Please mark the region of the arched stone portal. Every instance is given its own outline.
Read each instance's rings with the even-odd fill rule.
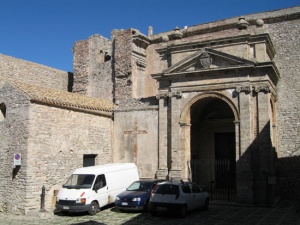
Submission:
[[[156,96],[159,102],[158,128],[159,126],[158,169],[156,174],[157,178],[182,179],[195,178],[195,172],[199,174],[199,183],[215,189],[230,188],[236,189],[236,201],[243,204],[274,204],[274,194],[268,195],[269,191],[276,186],[275,161],[275,155],[272,140],[276,140],[276,134],[272,135],[272,132],[276,131],[276,117],[271,118],[276,110],[276,86],[279,79],[279,73],[273,59],[275,52],[269,36],[256,35],[245,39],[228,38],[232,47],[222,45],[211,48],[207,47],[195,49],[195,45],[183,45],[174,43],[172,47],[163,47],[157,50],[160,55],[161,59],[168,59],[168,68],[151,76],[159,82],[159,92]],[[206,160],[205,168],[196,169],[192,167],[192,159],[199,160]],[[219,164],[224,164],[225,159],[225,164],[222,171],[230,170],[231,174],[218,174]],[[208,59],[208,64],[203,65],[203,56]],[[274,104],[270,108],[270,99]],[[255,49],[255,56],[252,54]]]
[[[238,116],[236,108],[229,98],[224,95],[217,93],[208,93],[199,95],[190,100],[183,111],[181,117],[181,124],[187,124],[188,120],[190,121],[190,139],[185,134],[186,142],[190,142],[189,149],[185,149],[186,155],[190,156],[191,167],[189,172],[189,176],[192,180],[200,185],[208,187],[212,192],[214,199],[224,200],[233,199],[236,193],[236,162],[239,149],[238,145],[239,133],[234,122],[238,120]],[[186,134],[188,132],[182,132]]]

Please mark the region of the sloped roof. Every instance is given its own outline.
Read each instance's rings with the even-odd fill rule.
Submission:
[[[29,84],[14,81],[10,83],[17,88],[27,95],[31,101],[36,102],[43,103],[49,105],[57,106],[65,108],[70,108],[86,110],[91,110],[101,112],[112,112],[114,105],[113,103],[107,100],[98,98],[89,97],[84,95],[53,89],[36,86]]]

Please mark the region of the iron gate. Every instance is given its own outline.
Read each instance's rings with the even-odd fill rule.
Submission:
[[[210,193],[211,200],[235,201],[236,197],[236,189],[235,164],[231,163],[230,160],[206,160],[192,159],[191,162],[192,181],[196,183],[201,186],[205,186]]]

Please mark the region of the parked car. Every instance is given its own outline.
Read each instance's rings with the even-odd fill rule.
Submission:
[[[164,181],[162,180],[154,180],[150,179],[152,180],[141,180],[133,182],[126,190],[118,195],[117,196],[115,202],[115,207],[119,209],[119,210],[130,211],[143,211],[147,212],[149,208],[149,201],[151,193],[155,187],[158,183]]]
[[[150,199],[150,211],[152,215],[157,215],[161,213],[172,213],[170,212],[178,213],[180,216],[185,217],[188,211],[199,208],[208,209],[209,203],[209,194],[205,190],[194,183],[189,181],[188,182],[178,181],[167,181],[158,184],[155,188]]]

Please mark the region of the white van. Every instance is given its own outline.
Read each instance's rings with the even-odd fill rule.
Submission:
[[[86,211],[90,214],[93,215],[100,211],[100,207],[113,203],[117,195],[122,192],[133,182],[139,179],[138,171],[136,165],[133,163],[113,163],[97,166],[93,166],[76,169],[59,191],[56,200],[56,210],[63,212],[82,212]]]

